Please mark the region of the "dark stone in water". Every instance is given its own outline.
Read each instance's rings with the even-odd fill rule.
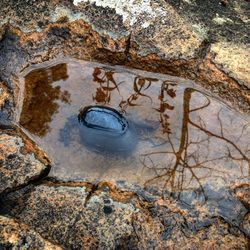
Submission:
[[[129,155],[135,149],[137,142],[137,138],[132,125],[128,123],[126,119],[117,111],[111,108],[102,106],[89,106],[81,109],[78,116],[78,120],[80,124],[80,133],[82,141],[86,146],[92,149],[101,153],[119,154],[124,155]]]
[[[108,107],[96,106],[88,106],[81,110],[79,116],[78,115],[79,122],[81,122],[88,127],[95,129],[112,132],[113,133],[121,134],[125,133],[128,127],[128,124],[125,118],[117,111],[113,109]]]

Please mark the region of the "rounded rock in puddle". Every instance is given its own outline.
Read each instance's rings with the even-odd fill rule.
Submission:
[[[118,134],[122,134],[125,133],[128,127],[128,124],[125,118],[119,112],[114,109],[108,107],[96,106],[88,106],[81,110],[79,116],[78,115],[79,122],[81,122],[85,125],[90,128],[106,131]]]
[[[78,117],[78,120],[81,126],[81,138],[83,142],[86,146],[91,148],[99,152],[103,152],[125,154],[130,154],[134,150],[137,143],[137,140],[132,127],[121,113],[112,108],[103,106],[88,106],[80,110]]]

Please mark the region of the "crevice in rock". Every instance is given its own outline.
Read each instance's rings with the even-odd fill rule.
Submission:
[[[125,52],[124,51],[125,55],[126,61],[129,61],[131,58],[130,53],[131,43],[131,39],[132,31],[131,31],[128,36],[126,41],[126,45]]]
[[[91,198],[95,193],[98,189],[98,185],[94,184],[93,184],[86,198],[84,203],[84,207],[87,207],[88,203]]]
[[[204,60],[210,51],[211,45],[211,41],[210,41],[207,39],[205,39],[202,43],[199,49],[198,54],[198,61],[200,61]]]

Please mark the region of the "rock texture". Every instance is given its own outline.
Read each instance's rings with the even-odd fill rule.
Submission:
[[[86,248],[97,249],[113,249],[117,246],[121,245],[125,246],[132,236],[133,228],[131,223],[133,214],[136,212],[136,208],[132,205],[113,200],[106,191],[100,190],[96,193],[92,193],[88,186],[58,185],[47,185],[35,186],[32,190],[26,190],[25,193],[21,192],[14,195],[18,205],[13,207],[10,212],[11,215],[28,224],[44,237],[63,246],[67,249],[82,249]],[[4,201],[7,208],[7,201]]]
[[[6,217],[0,216],[0,247],[2,250],[9,249],[23,249],[46,250],[58,250],[63,249],[45,240],[37,233],[33,230],[29,229],[29,227],[23,224],[18,224],[15,220]]]
[[[13,108],[13,98],[11,93],[7,87],[3,82],[0,82],[0,125],[2,125],[2,126],[10,124],[10,122],[13,118],[13,113],[14,115]]]
[[[146,70],[186,77],[195,80],[242,109],[249,111],[250,98],[249,89],[249,51],[248,6],[244,1],[202,1],[198,0],[190,1],[153,0],[109,1],[90,0],[74,1],[42,1],[38,3],[31,0],[27,3],[12,0],[0,2],[0,13],[3,18],[0,22],[1,46],[0,59],[1,67],[0,72],[1,78],[15,89],[17,85],[9,78],[16,75],[20,69],[27,66],[27,63],[37,63],[63,55],[71,56],[83,59],[126,65]]]
[[[66,182],[51,180],[40,181],[49,171],[50,165],[46,156],[21,130],[14,127],[16,109],[23,86],[18,80],[20,73],[31,64],[35,64],[58,57],[66,56],[115,64],[119,64],[151,71],[185,77],[196,81],[242,110],[249,112],[250,99],[249,22],[249,1],[229,0],[215,1],[193,0],[131,0],[127,1],[89,0],[40,0],[1,0],[0,5],[0,178],[0,214],[8,217],[0,216],[0,249],[76,249],[208,249],[248,249],[250,233],[249,192],[249,179],[234,184],[227,190],[212,190],[206,204],[200,204],[199,196],[195,205],[177,201],[178,194],[167,192],[163,194],[157,190],[145,190],[141,187],[127,186],[123,183],[117,183],[117,187],[109,183]],[[185,198],[199,194],[199,189],[195,192],[187,192]]]
[[[22,186],[26,185],[30,182],[40,178],[42,176],[49,172],[50,167],[46,161],[41,161],[36,158],[36,154],[34,149],[34,152],[29,152],[32,148],[32,144],[23,137],[17,135],[0,132],[0,194],[8,192],[16,189]]]
[[[203,249],[207,247],[229,249],[247,249],[248,240],[246,235],[235,225],[229,223],[213,211],[209,216],[205,209],[200,211],[179,205],[172,199],[162,199],[156,196],[154,201],[148,202],[141,196],[125,191],[121,191],[110,183],[100,183],[96,185],[80,182],[65,182],[46,180],[38,185],[28,187],[5,196],[0,202],[5,205],[0,211],[1,213],[12,217],[34,229],[44,238],[57,244],[66,249],[161,249],[169,248],[188,249]],[[249,230],[247,218],[243,222],[245,230]]]
[[[250,86],[250,46],[242,44],[241,46],[236,45],[238,44],[224,43],[216,43],[212,45],[211,49],[211,53],[213,53],[214,57],[213,61],[214,63],[231,77],[237,80],[239,83],[244,85],[249,88]]]

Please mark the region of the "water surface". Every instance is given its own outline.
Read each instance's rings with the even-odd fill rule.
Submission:
[[[50,175],[65,178],[82,178],[90,180],[121,180],[146,186],[155,186],[177,192],[182,192],[199,189],[202,193],[208,186],[217,189],[226,185],[237,178],[249,177],[250,169],[250,118],[231,109],[221,101],[210,96],[208,92],[190,81],[170,76],[89,62],[67,59],[63,61],[51,62],[28,68],[25,72],[22,79],[25,85],[25,91],[20,119],[20,123],[32,136],[39,145],[44,148],[53,161],[54,165]],[[114,108],[123,114],[134,129],[134,135],[131,140],[131,152],[126,155],[121,155],[110,152],[99,152],[84,144],[81,138],[82,131],[77,118],[80,109],[90,105],[102,105]]]

